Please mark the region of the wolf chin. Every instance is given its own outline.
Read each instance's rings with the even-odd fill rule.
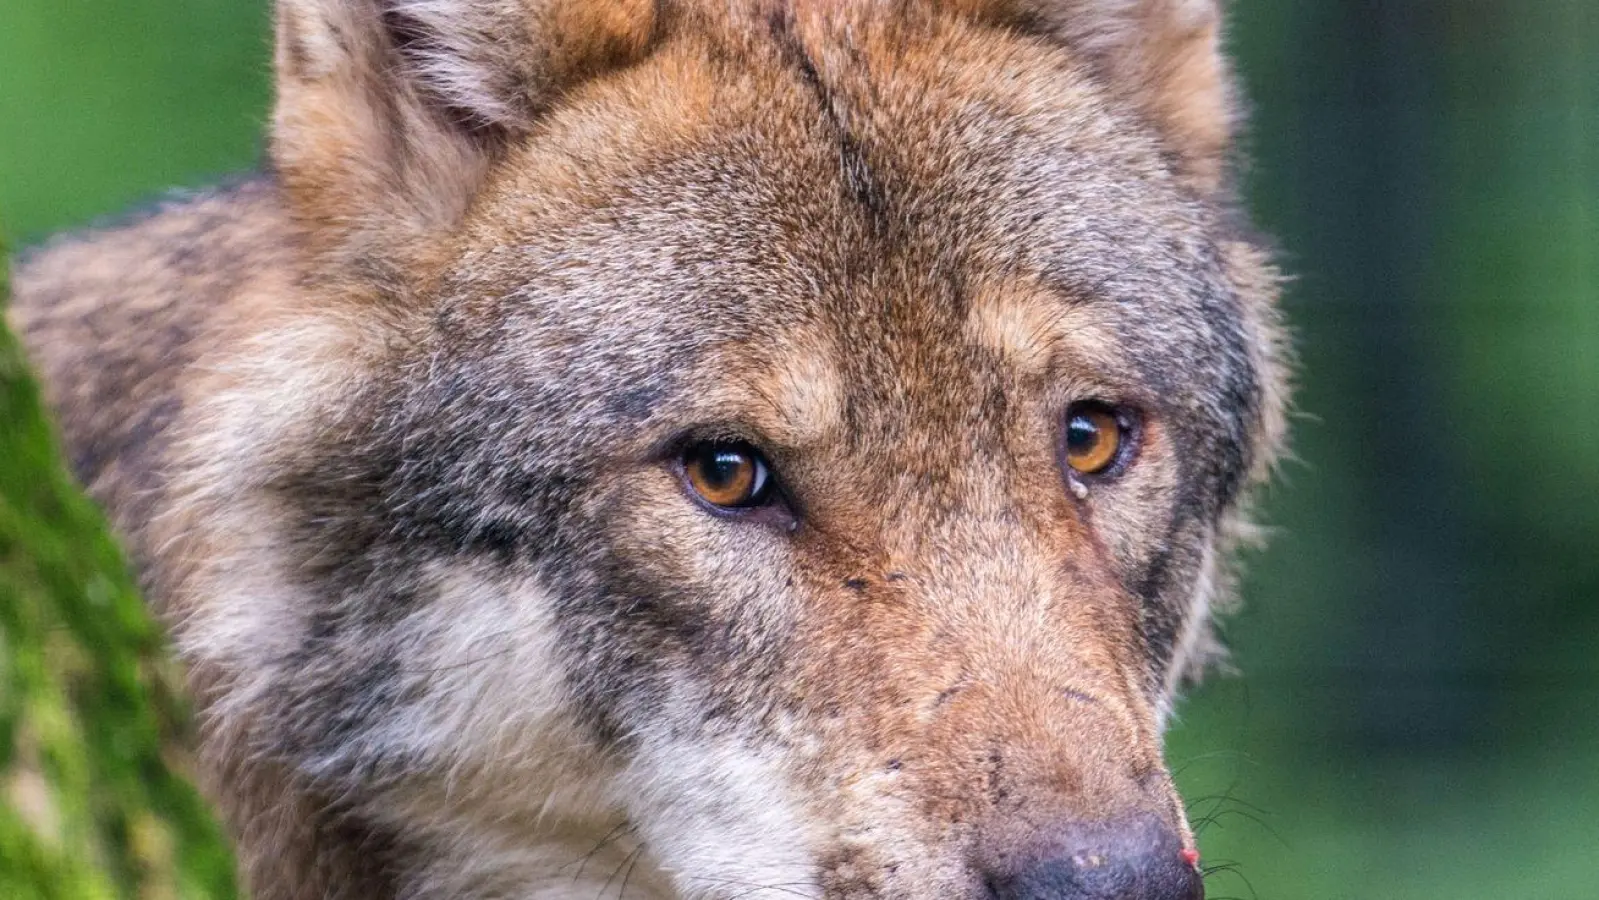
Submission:
[[[279,0],[270,153],[261,174],[167,204],[124,226],[54,241],[19,266],[13,317],[41,374],[78,474],[110,512],[181,652],[202,717],[201,775],[232,830],[250,891],[259,899],[741,897],[1193,900],[1204,895],[1197,852],[1160,749],[1174,693],[1217,652],[1209,625],[1250,488],[1268,470],[1283,436],[1284,354],[1274,311],[1277,276],[1238,211],[1231,161],[1235,103],[1214,0]]]

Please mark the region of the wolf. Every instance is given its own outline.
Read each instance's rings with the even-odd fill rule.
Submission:
[[[1253,494],[1283,443],[1287,364],[1276,269],[1239,207],[1234,146],[1239,107],[1214,0],[278,0],[275,12],[275,104],[263,171],[104,229],[52,241],[19,265],[11,317],[31,354],[76,470],[126,541],[154,608],[169,626],[202,718],[198,769],[231,832],[249,891],[260,900],[571,897],[1195,900],[1204,890],[1195,841],[1162,755],[1161,734],[1179,690],[1219,652],[1211,624]]]

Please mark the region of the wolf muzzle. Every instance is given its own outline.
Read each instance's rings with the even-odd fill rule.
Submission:
[[[1019,854],[992,853],[978,860],[990,900],[1204,900],[1204,889],[1196,855],[1185,851],[1176,832],[1154,816],[1095,823],[1065,822],[1036,838]]]

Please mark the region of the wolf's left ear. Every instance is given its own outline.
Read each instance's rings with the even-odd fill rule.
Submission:
[[[1231,77],[1221,46],[1222,0],[998,0],[996,13],[1032,31],[1043,30],[1088,60],[1112,88],[1130,97],[1166,136],[1187,174],[1204,190],[1213,190],[1221,183],[1230,150],[1234,112]]]
[[[323,267],[356,266],[368,277],[414,265],[405,255],[459,220],[495,154],[580,83],[635,61],[647,52],[654,30],[654,4],[648,0],[276,0],[276,97],[271,150],[272,164],[295,217]]]

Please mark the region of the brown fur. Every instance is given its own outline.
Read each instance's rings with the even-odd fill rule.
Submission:
[[[1248,484],[1262,477],[1282,439],[1283,367],[1271,265],[1237,228],[1227,167],[1233,110],[1214,3],[1203,0],[1039,0],[578,3],[573,0],[280,0],[271,174],[42,251],[18,271],[16,316],[83,477],[129,539],[175,632],[206,715],[204,765],[258,898],[588,895],[569,868],[587,852],[637,870],[634,887],[657,896],[1038,897],[992,886],[1058,851],[1062,824],[1138,822],[1192,845],[1161,754],[1160,729],[1179,682],[1210,656],[1209,624]],[[670,462],[692,437],[739,436],[768,453],[792,507],[781,522],[725,520],[689,500]],[[1068,489],[1058,446],[1063,410],[1089,398],[1138,411],[1137,456],[1123,474]]]

